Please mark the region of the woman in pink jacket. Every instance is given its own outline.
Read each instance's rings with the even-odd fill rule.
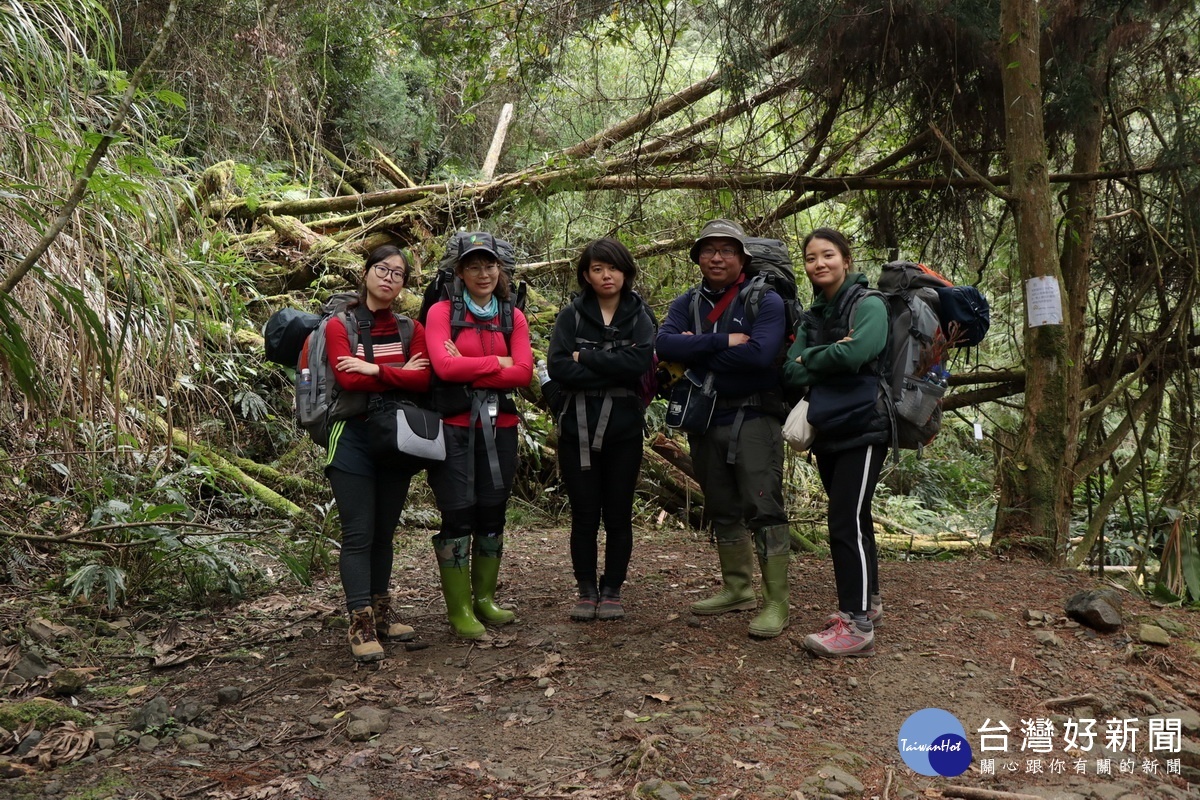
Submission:
[[[533,360],[527,320],[509,301],[509,280],[503,270],[493,236],[476,232],[463,243],[455,271],[456,278],[450,299],[432,305],[427,317],[426,338],[435,379],[433,389],[434,404],[444,417],[447,457],[428,471],[428,479],[442,517],[440,532],[433,538],[450,625],[457,636],[475,640],[485,635],[485,624],[506,624],[513,621],[514,613],[497,605],[494,598],[501,559],[506,510],[517,462],[517,414],[511,390],[531,383]]]

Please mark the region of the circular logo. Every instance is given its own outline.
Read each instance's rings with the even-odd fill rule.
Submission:
[[[913,771],[926,776],[955,777],[964,773],[970,766],[973,754],[963,726],[953,714],[939,708],[926,708],[914,713],[907,718],[901,727],[898,737],[898,748],[904,762]]]

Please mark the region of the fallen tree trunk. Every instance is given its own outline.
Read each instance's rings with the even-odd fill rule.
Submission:
[[[185,431],[171,426],[159,414],[139,404],[138,411],[163,435],[169,438],[172,446],[207,463],[218,477],[236,486],[247,495],[259,501],[282,517],[309,521],[319,526],[320,520],[283,496],[251,477],[214,448],[191,438]]]
[[[645,451],[639,489],[653,498],[661,508],[674,515],[682,514],[687,524],[694,529],[700,529],[703,524],[703,494],[698,484],[693,477],[678,469],[663,457],[651,449]]]

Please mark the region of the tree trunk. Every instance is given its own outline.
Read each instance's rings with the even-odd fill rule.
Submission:
[[[1068,411],[1068,329],[1071,321],[1067,315],[1060,324],[1030,326],[1027,319],[1025,330],[1025,411],[1014,450],[1004,453],[998,466],[999,498],[993,546],[1025,548],[1050,561],[1060,561],[1067,538],[1074,477],[1066,470],[1070,421]],[[1042,104],[1039,9],[1034,0],[1001,0],[1000,57],[1006,109],[1006,136],[1011,179],[1009,198],[1016,222],[1019,266],[1027,295],[1029,279],[1049,277],[1066,293],[1059,266],[1053,221]],[[1070,308],[1070,298],[1064,296],[1064,306]]]

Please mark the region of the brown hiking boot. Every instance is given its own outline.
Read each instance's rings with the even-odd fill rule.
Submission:
[[[384,651],[378,640],[372,609],[370,606],[350,612],[350,626],[347,637],[351,647],[352,654],[355,660],[361,662],[371,662],[378,661],[384,658]]]
[[[415,636],[415,630],[410,626],[402,623],[392,604],[392,599],[389,594],[373,595],[372,600],[375,628],[378,638],[382,640],[394,639],[401,641],[412,640]]]

